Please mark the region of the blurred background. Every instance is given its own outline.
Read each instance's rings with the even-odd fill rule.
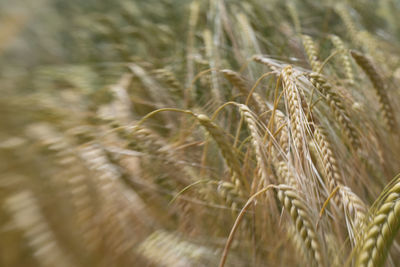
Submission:
[[[222,180],[229,181],[229,173],[215,142],[203,150],[208,134],[189,120],[174,113],[160,113],[146,121],[147,130],[134,129],[134,123],[150,112],[164,107],[186,109],[211,115],[223,103],[244,98],[214,70],[227,68],[242,71],[253,84],[267,69],[250,61],[253,55],[263,54],[274,60],[296,64],[303,68],[309,68],[299,32],[311,35],[316,41],[322,59],[327,59],[335,48],[329,40],[329,34],[339,35],[348,48],[361,50],[372,56],[393,89],[400,79],[400,24],[397,17],[400,11],[400,2],[393,0],[371,1],[344,1],[212,0],[206,1],[170,0],[0,0],[0,266],[217,266],[233,221],[248,196],[231,196],[224,190]],[[344,174],[355,180],[363,174],[367,182],[354,182],[356,190],[367,203],[372,203],[383,187],[398,171],[398,146],[379,125],[378,106],[371,96],[361,91],[365,86],[361,82],[356,84],[346,103],[353,114],[360,115],[354,122],[363,129],[364,157],[355,168],[351,149],[340,141],[343,137],[335,125],[330,128]],[[292,256],[296,249],[286,236],[287,230],[263,212],[260,224],[255,223],[251,237],[234,244],[227,266],[304,266]],[[350,82],[339,62],[332,59],[324,70],[340,88]],[[250,178],[255,171],[255,163],[245,150],[249,143],[242,132],[238,132],[243,151],[239,154],[244,173]],[[228,133],[230,142],[235,134],[239,115],[230,111],[220,117],[219,122]],[[267,77],[259,84],[265,98],[273,100],[274,90],[275,80]],[[398,89],[388,92],[396,112],[399,108]],[[367,81],[366,76],[357,76],[356,81]],[[196,75],[203,71],[209,71],[197,79]],[[370,113],[358,113],[370,107]]]

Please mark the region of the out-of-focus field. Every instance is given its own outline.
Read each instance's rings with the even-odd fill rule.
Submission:
[[[1,0],[0,5],[0,266],[15,267],[46,266],[166,266],[400,266],[399,230],[400,224],[400,120],[400,24],[398,18],[400,3],[395,0],[326,1],[232,0],[69,0]]]

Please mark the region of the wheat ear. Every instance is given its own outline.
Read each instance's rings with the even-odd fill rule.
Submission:
[[[275,110],[274,117],[274,123],[277,129],[280,129],[279,137],[278,142],[279,146],[277,150],[272,146],[271,152],[271,156],[273,165],[276,170],[277,174],[277,179],[279,183],[284,183],[294,187],[297,186],[298,182],[292,172],[289,168],[288,162],[286,160],[284,156],[282,160],[281,152],[286,156],[289,151],[289,134],[286,125],[285,117],[283,113],[279,110]],[[278,153],[279,149],[281,153]]]
[[[26,190],[16,193],[15,193],[5,200],[5,204],[6,208],[13,217],[14,225],[23,231],[24,237],[27,241],[40,265],[47,267],[56,266],[65,267],[74,266],[71,258],[65,252],[58,242],[56,237],[47,220],[42,212],[39,204],[32,192],[28,190]]]
[[[278,197],[280,201],[288,212],[294,223],[297,231],[299,234],[303,242],[305,247],[309,252],[311,256],[312,262],[311,266],[325,266],[323,258],[321,242],[315,228],[315,225],[312,221],[312,217],[311,212],[303,198],[299,195],[297,190],[292,187],[285,185],[279,185],[278,188]]]
[[[349,141],[353,148],[356,149],[360,147],[360,144],[358,134],[350,119],[350,118],[339,95],[332,89],[332,87],[322,75],[317,73],[310,73],[308,76],[310,81],[314,86],[325,98],[330,107],[334,114],[335,119],[340,125],[346,137]]]
[[[254,150],[256,155],[257,163],[257,175],[261,182],[265,184],[265,183],[270,182],[268,176],[266,162],[266,156],[263,152],[263,142],[262,138],[259,133],[256,119],[250,110],[246,105],[242,104],[238,104],[240,112],[247,124],[250,132],[252,144]]]
[[[291,1],[286,4],[286,7],[293,22],[294,28],[297,34],[301,32],[301,25],[299,17],[295,3],[292,1]]]
[[[365,218],[366,210],[366,206],[362,200],[348,187],[345,184],[339,172],[339,168],[337,163],[337,159],[333,152],[332,148],[324,129],[320,126],[315,125],[314,137],[321,151],[323,163],[330,192],[334,191],[336,187],[339,187],[339,194],[334,195],[334,200],[337,206],[339,207],[343,206],[344,213],[348,226],[348,230],[354,244],[356,240],[360,232],[359,229]]]
[[[396,128],[396,122],[393,110],[390,104],[389,98],[385,90],[386,90],[385,84],[382,78],[371,61],[367,57],[361,53],[356,51],[351,51],[351,56],[355,59],[356,63],[360,66],[367,75],[371,81],[376,92],[385,123],[387,127],[388,127],[390,131],[394,131]]]
[[[299,258],[305,266],[310,262],[310,259],[309,254],[303,243],[303,239],[297,231],[297,230],[292,224],[290,227],[289,225],[288,234],[287,232],[288,237],[292,242],[292,244],[297,253],[297,258]]]
[[[156,69],[151,72],[157,77],[155,78],[157,78],[162,81],[171,89],[171,93],[177,95],[181,96],[183,91],[183,87],[179,80],[176,77],[174,73],[167,69],[163,68],[159,69]]]
[[[348,8],[343,4],[339,4],[335,6],[335,10],[340,17],[344,23],[348,34],[354,43],[357,43],[357,36],[358,30],[351,17],[348,11]]]
[[[110,163],[105,153],[100,144],[93,143],[89,143],[77,148],[77,152],[82,161],[92,172],[96,178],[96,185],[98,192],[99,199],[102,203],[101,210],[104,226],[102,230],[106,244],[110,247],[113,255],[121,255],[127,252],[133,247],[135,240],[127,238],[132,235],[132,229],[127,222],[129,220],[132,211],[128,208],[131,203],[126,196],[120,194],[120,192],[124,192],[125,188],[124,184],[120,182],[120,178],[121,174],[116,166]]]
[[[275,129],[279,129],[278,143],[280,148],[285,155],[289,152],[289,133],[288,131],[286,119],[284,113],[279,110],[275,110],[274,115],[273,114],[274,118]]]
[[[292,66],[289,65],[282,69],[282,77],[286,98],[288,103],[290,118],[290,127],[293,137],[295,146],[297,150],[299,155],[301,155],[303,147],[303,123],[304,119],[303,118],[301,101],[300,96],[294,81],[293,75]]]
[[[335,35],[329,35],[330,39],[334,46],[335,46],[336,50],[340,52],[340,60],[342,64],[344,69],[344,73],[350,85],[354,84],[354,76],[353,71],[351,65],[350,59],[348,55],[348,51],[345,46],[341,38]]]
[[[224,159],[231,172],[231,177],[233,185],[234,184],[237,191],[241,196],[244,188],[243,180],[243,176],[240,163],[238,158],[231,144],[226,140],[226,136],[221,128],[213,122],[211,120],[209,117],[203,114],[195,115],[199,123],[204,127],[214,140],[219,148]]]
[[[238,73],[234,71],[227,69],[223,69],[225,70],[221,70],[221,71],[229,82],[235,86],[236,86],[240,93],[247,97],[250,92],[249,87],[249,86],[244,78]],[[255,110],[257,114],[260,114],[268,110],[267,106],[260,95],[256,92],[252,92],[251,97],[252,104],[254,104]]]
[[[330,144],[325,133],[324,129],[320,126],[314,125],[315,129],[314,132],[314,136],[317,144],[320,149],[322,157],[324,167],[326,175],[326,179],[328,183],[330,192],[331,192],[339,185],[344,184],[343,180],[339,172],[339,169],[337,164],[337,160],[334,154]],[[334,200],[339,207],[340,203],[339,195],[336,195]]]
[[[391,245],[400,227],[400,178],[396,178],[391,187],[384,191],[381,195],[384,199],[379,206],[373,216],[362,238],[361,245],[356,255],[356,266],[361,267],[366,267],[383,266],[388,254]]]
[[[191,182],[195,181],[197,178],[192,169],[188,166],[180,164],[182,161],[175,148],[170,145],[167,141],[150,129],[142,125],[135,125],[127,129],[122,129],[118,131],[120,137],[128,141],[128,148],[131,149],[137,150],[158,158],[162,161],[164,161],[166,165],[170,165],[180,171],[183,174],[178,177],[177,176],[175,180],[183,185],[187,185]]]
[[[221,70],[221,72],[230,83],[237,87],[237,88],[242,94],[247,95],[248,91],[248,85],[243,77],[238,73],[234,71],[228,69],[225,69]]]
[[[302,42],[306,52],[308,59],[313,71],[315,72],[319,72],[321,68],[321,63],[318,59],[318,52],[314,43],[311,37],[307,35],[302,35],[301,38],[302,38]]]
[[[362,227],[365,222],[367,211],[367,206],[349,187],[345,186],[341,186],[339,188],[346,220],[350,237],[353,244],[357,244],[362,233]]]

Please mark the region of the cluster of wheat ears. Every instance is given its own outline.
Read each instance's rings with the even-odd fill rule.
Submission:
[[[187,1],[137,1],[119,0],[97,6],[89,0],[86,6],[77,1],[52,6],[47,0],[47,11],[65,13],[54,25],[62,25],[63,46],[48,37],[51,25],[42,31],[16,18],[9,25],[13,30],[0,40],[0,54],[6,59],[16,55],[33,56],[18,47],[4,48],[7,38],[31,42],[34,47],[42,47],[39,58],[30,63],[29,71],[18,75],[0,75],[3,92],[1,99],[0,171],[0,266],[292,266],[400,266],[400,240],[397,235],[400,224],[400,159],[400,24],[395,16],[400,10],[400,5],[396,0],[374,1],[237,1],[233,0]]]

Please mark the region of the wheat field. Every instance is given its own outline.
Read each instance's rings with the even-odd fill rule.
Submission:
[[[396,0],[331,0],[323,1],[301,0],[142,0],[58,0],[22,1],[2,0],[0,7],[0,266],[86,267],[133,266],[176,267],[227,266],[296,266],[347,267],[400,266],[400,88],[400,23],[396,16],[400,13],[400,2]]]

